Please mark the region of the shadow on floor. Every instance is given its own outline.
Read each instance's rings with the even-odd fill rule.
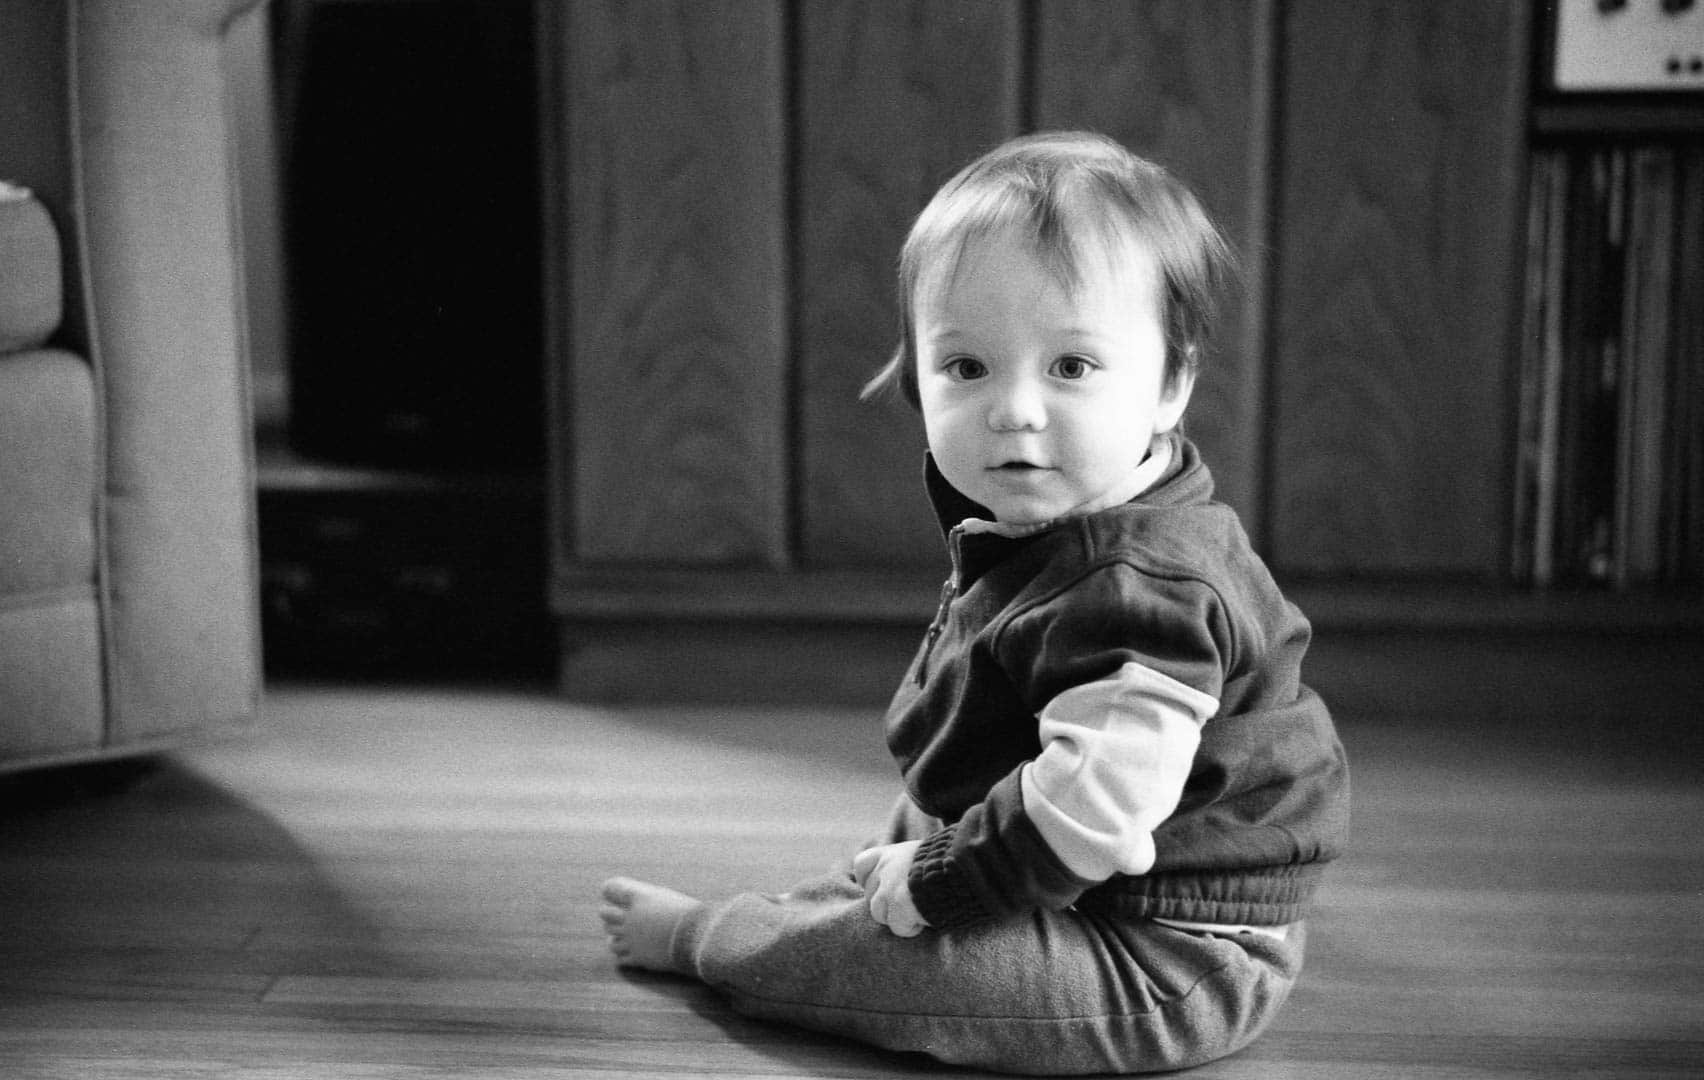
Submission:
[[[388,965],[373,928],[323,875],[313,855],[264,811],[171,758],[140,759],[37,771],[0,778],[0,948],[0,1005],[65,995],[213,1005],[253,1005],[280,975],[379,970]]]

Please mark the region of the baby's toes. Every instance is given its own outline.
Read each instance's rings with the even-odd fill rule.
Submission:
[[[608,904],[624,909],[631,907],[636,896],[638,883],[630,878],[617,877],[605,881],[601,888],[601,896]]]

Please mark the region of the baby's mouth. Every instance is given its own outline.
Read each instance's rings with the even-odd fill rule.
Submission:
[[[1042,466],[1026,461],[1009,461],[994,467],[996,471],[1009,472],[1024,472],[1041,470]]]

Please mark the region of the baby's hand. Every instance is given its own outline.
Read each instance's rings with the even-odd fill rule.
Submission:
[[[916,936],[928,925],[918,913],[909,891],[908,876],[919,842],[909,841],[900,843],[875,846],[858,853],[853,862],[853,876],[867,898],[871,916],[901,938]]]

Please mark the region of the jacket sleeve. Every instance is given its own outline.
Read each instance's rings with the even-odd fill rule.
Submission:
[[[1013,620],[997,650],[1017,690],[1037,706],[1038,755],[1000,782],[953,825],[926,839],[917,853],[910,882],[913,898],[925,920],[939,928],[961,926],[1037,908],[1062,909],[1089,887],[1116,874],[1145,874],[1154,863],[1153,830],[1175,810],[1189,775],[1202,727],[1217,711],[1223,671],[1217,599],[1203,583],[1186,581],[1156,581],[1122,565],[1097,571],[1066,592]]]

